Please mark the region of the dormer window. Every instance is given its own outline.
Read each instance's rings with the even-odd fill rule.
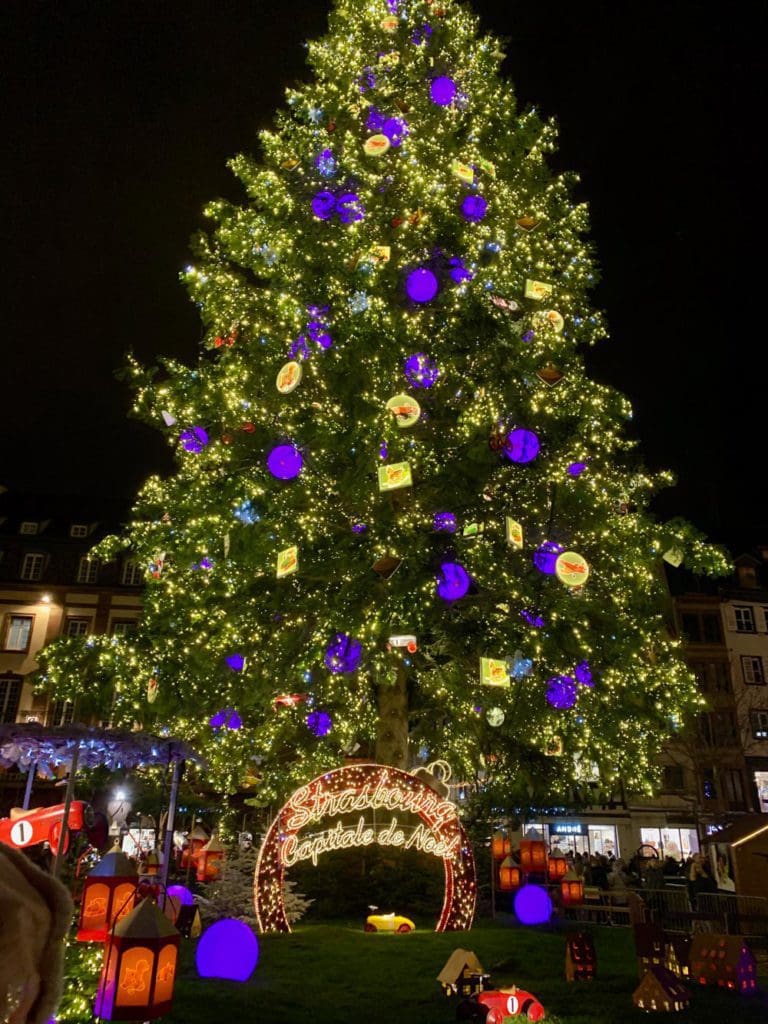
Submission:
[[[88,535],[88,527],[84,524],[72,524],[70,527],[70,538],[86,538]]]
[[[20,530],[20,534],[25,535],[37,535],[39,531],[39,522],[25,521],[21,523]]]

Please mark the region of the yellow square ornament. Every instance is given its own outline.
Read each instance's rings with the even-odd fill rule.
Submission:
[[[510,685],[510,679],[508,666],[505,660],[480,657],[480,677],[481,684],[491,686],[508,688]]]
[[[507,543],[517,550],[522,549],[523,545],[523,526],[508,516],[505,519],[505,533]]]
[[[293,546],[279,552],[277,558],[276,575],[278,579],[283,578],[298,571],[298,546]]]
[[[546,282],[527,279],[525,283],[525,297],[539,301],[551,295],[553,290],[553,286]]]
[[[462,181],[467,184],[472,184],[474,181],[474,171],[472,167],[455,158],[452,162],[451,167],[452,173]]]
[[[379,490],[383,492],[406,487],[412,486],[412,477],[410,464],[406,462],[380,466],[378,470],[378,476]]]

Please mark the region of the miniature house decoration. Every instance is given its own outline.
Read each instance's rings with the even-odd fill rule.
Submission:
[[[202,849],[209,840],[209,835],[202,826],[198,822],[189,834],[186,847],[182,848],[180,867],[185,870],[188,866],[190,861],[194,864],[197,860],[199,854]]]
[[[548,880],[551,883],[557,883],[561,881],[568,872],[568,860],[563,856],[551,855],[548,860],[547,868]]]
[[[637,1008],[647,1011],[680,1012],[688,1008],[689,1002],[689,993],[676,976],[662,966],[655,965],[647,970],[633,995],[633,1003]]]
[[[219,877],[221,866],[226,854],[226,849],[214,833],[208,841],[199,852],[196,859],[197,867],[196,877],[198,882],[207,882],[214,881]]]
[[[638,975],[641,979],[651,967],[665,966],[667,958],[664,933],[661,927],[654,924],[647,923],[633,925],[634,938],[638,969]]]
[[[692,936],[680,933],[666,934],[666,952],[665,967],[678,977],[684,980],[690,978],[690,952]]]
[[[447,996],[457,995],[467,997],[486,990],[490,987],[490,975],[485,972],[474,952],[461,949],[456,949],[451,955],[437,978]]]
[[[593,939],[590,935],[582,932],[576,932],[567,936],[566,945],[565,970],[565,977],[568,982],[581,981],[592,981],[596,977],[597,961]]]
[[[500,831],[495,833],[492,842],[492,857],[497,860],[502,860],[511,854],[512,845],[509,837]]]
[[[737,991],[741,994],[750,994],[756,992],[756,961],[749,948],[741,936],[700,933],[693,936],[690,951],[690,965],[691,979],[702,985],[711,985]]]

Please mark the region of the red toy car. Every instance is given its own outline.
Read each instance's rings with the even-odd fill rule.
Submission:
[[[0,819],[0,842],[18,849],[24,848],[48,841],[53,852],[57,854],[64,815],[64,803],[47,807],[25,810],[13,807],[9,818]],[[71,801],[68,823],[69,831],[76,832],[84,829],[90,816],[90,807],[81,801]],[[63,851],[65,854],[69,844],[68,833],[63,842]]]
[[[463,1001],[457,1009],[457,1019],[481,1021],[483,1024],[501,1024],[509,1018],[518,1017],[533,1021],[540,1021],[545,1019],[545,1010],[541,1003],[530,993],[514,987],[504,990],[491,990],[482,992],[470,1000]]]

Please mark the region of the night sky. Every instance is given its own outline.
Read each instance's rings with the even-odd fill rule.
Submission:
[[[3,0],[0,63],[3,158],[0,162],[4,341],[0,366],[0,483],[17,490],[130,497],[146,474],[171,468],[161,435],[127,417],[130,393],[113,375],[130,348],[146,363],[163,353],[194,362],[201,334],[199,320],[178,279],[205,202],[219,194],[238,199],[241,191],[224,164],[236,152],[255,150],[255,131],[268,125],[287,85],[307,77],[302,42],[324,32],[328,4],[319,0]],[[763,136],[757,2],[713,6],[692,0],[628,4],[598,0],[476,1],[485,26],[508,38],[506,68],[521,103],[558,119],[562,136],[556,166],[581,173],[580,198],[589,201],[602,278],[594,303],[606,311],[612,337],[589,357],[590,373],[627,393],[635,409],[634,427],[648,467],[673,469],[680,483],[655,503],[660,515],[684,514],[719,539],[768,538],[760,497],[766,442],[763,296],[753,246],[754,210],[760,206],[758,148]]]

